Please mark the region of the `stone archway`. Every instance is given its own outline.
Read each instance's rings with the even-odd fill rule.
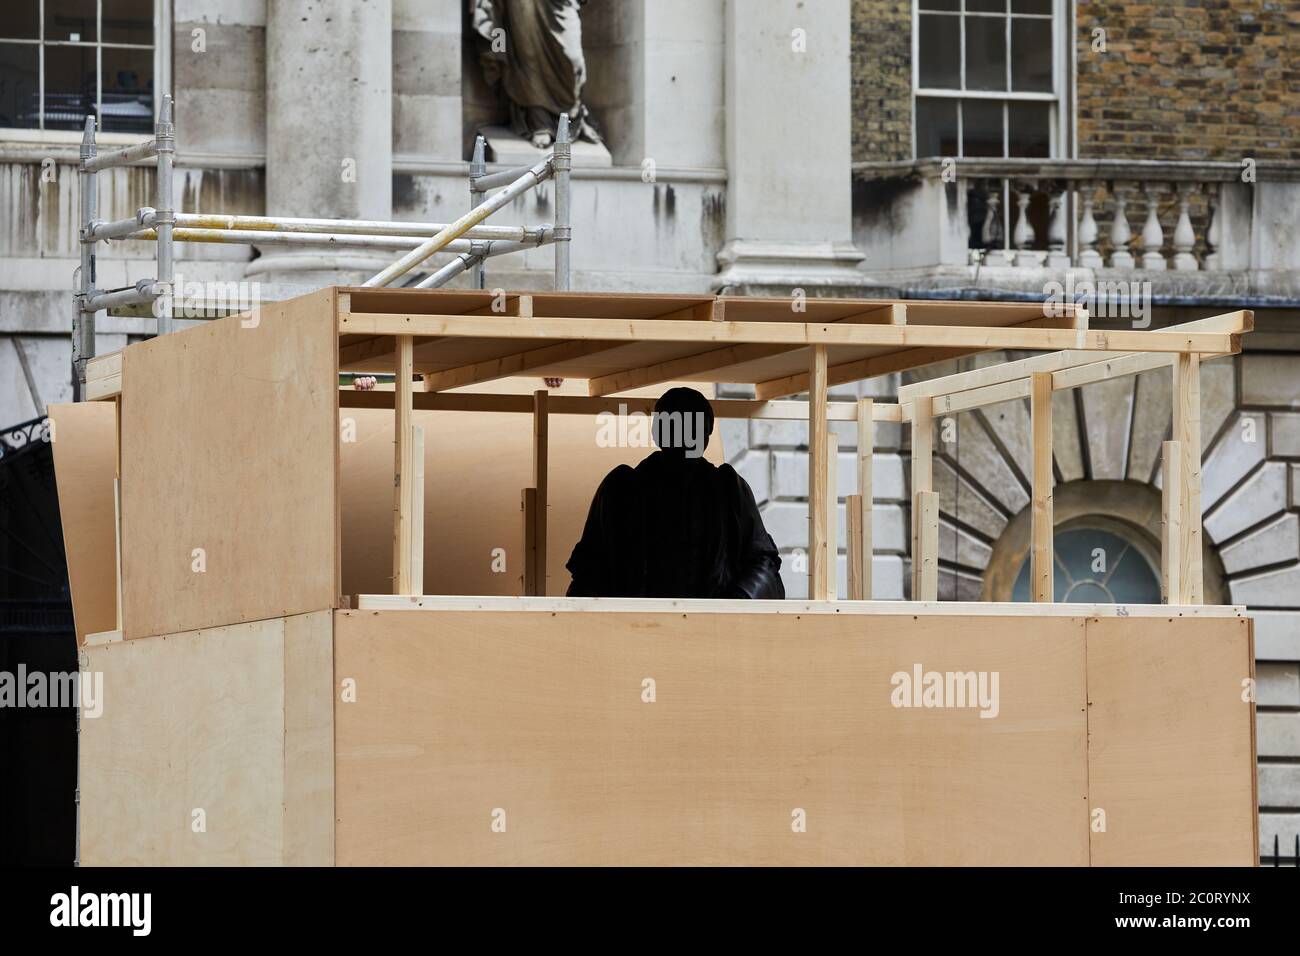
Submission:
[[[1157,585],[1160,565],[1161,496],[1152,486],[1134,481],[1082,480],[1057,486],[1054,492],[1055,534],[1084,529],[1102,532],[1130,546],[1155,573]],[[1013,599],[1013,588],[1029,556],[1031,520],[1031,509],[1027,507],[1012,519],[993,547],[983,578],[982,600],[1008,601]],[[1203,553],[1205,603],[1228,603],[1222,564],[1208,536],[1204,536]],[[1119,555],[1110,555],[1110,561],[1117,562]]]
[[[1202,499],[1206,544],[1206,601],[1270,606],[1269,592],[1300,578],[1297,562],[1300,518],[1289,506],[1290,465],[1267,438],[1279,429],[1276,417],[1242,392],[1241,357],[1210,360],[1202,366]],[[1056,523],[1059,532],[1066,521],[1116,532],[1158,557],[1162,442],[1169,437],[1171,400],[1170,371],[1160,368],[1135,377],[1111,380],[1054,395],[1053,412]],[[933,485],[941,497],[939,598],[949,600],[1009,599],[1028,540],[1031,453],[1028,402],[1019,399],[937,421]],[[1020,358],[1022,354],[999,352],[926,370],[924,378]]]

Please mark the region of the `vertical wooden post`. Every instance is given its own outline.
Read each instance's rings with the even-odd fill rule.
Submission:
[[[864,600],[865,591],[863,577],[863,550],[862,545],[863,533],[861,497],[858,493],[846,496],[846,517],[847,543],[846,551],[847,565],[847,595],[849,600]]]
[[[1203,599],[1202,556],[1200,379],[1199,354],[1177,355],[1173,365],[1173,439],[1180,443],[1182,504],[1180,516],[1180,556],[1181,566],[1179,576],[1182,604],[1201,604]]]
[[[838,489],[837,485],[838,463],[838,436],[828,428],[827,445],[826,496],[827,503],[826,518],[826,548],[828,557],[826,579],[827,600],[835,600],[838,592]]]
[[[827,348],[821,344],[811,349],[809,405],[809,521],[808,596],[810,600],[827,600],[829,594],[827,585],[829,564],[826,537],[826,520],[827,510],[826,481],[828,434],[827,383]]]
[[[544,596],[547,592],[547,526],[548,492],[547,486],[549,425],[548,410],[548,391],[537,389],[534,393],[533,466],[533,486],[536,490],[534,539],[535,543],[535,567],[537,594]]]
[[[123,628],[122,528],[121,515],[122,440],[121,424],[122,420],[122,397],[120,393],[114,400],[116,441],[114,494],[115,520],[116,630],[120,632]]]
[[[1182,561],[1181,512],[1183,506],[1181,446],[1178,441],[1165,441],[1163,445],[1161,554],[1162,590],[1166,605],[1176,605],[1186,603],[1183,599],[1181,580]]]
[[[1052,373],[1032,373],[1031,380],[1032,480],[1031,589],[1033,602],[1050,603],[1054,601],[1053,535],[1054,531],[1053,502],[1053,468]]]
[[[396,336],[395,367],[394,426],[395,461],[393,557],[393,590],[395,594],[413,594],[412,565],[412,495],[413,487],[412,422],[413,400],[413,338],[409,336]]]
[[[425,436],[423,426],[411,425],[412,464],[411,529],[411,581],[412,593],[422,596],[425,592],[424,560],[425,466]]]
[[[850,534],[850,546],[856,549],[860,573],[858,578],[860,593],[855,595],[850,584],[850,599],[870,600],[872,596],[873,534],[873,464],[874,442],[874,404],[871,398],[863,398],[857,404],[857,503],[847,506],[851,512],[857,511],[856,522],[861,529],[856,547]],[[855,520],[851,513],[848,522],[851,528]],[[850,555],[849,564],[853,567],[854,557]]]
[[[913,600],[937,602],[938,560],[939,497],[937,492],[923,490],[913,496],[917,528],[913,556],[914,581],[913,586]]]
[[[925,564],[922,555],[924,525],[922,519],[923,504],[920,495],[932,492],[933,416],[932,398],[928,397],[917,397],[912,404],[911,458],[912,498],[911,533],[912,557],[912,600],[935,600],[920,596],[924,590],[923,571]],[[928,555],[935,583],[935,592],[937,597],[937,522],[935,526],[936,550]]]
[[[538,595],[537,584],[537,553],[535,536],[537,527],[536,515],[537,507],[536,488],[529,487],[521,490],[521,507],[523,515],[523,571],[522,594],[526,596]]]

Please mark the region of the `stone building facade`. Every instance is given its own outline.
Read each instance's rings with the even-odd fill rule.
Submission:
[[[1252,307],[1258,325],[1243,355],[1206,364],[1203,423],[1207,597],[1256,609],[1262,848],[1289,847],[1300,831],[1300,249],[1300,78],[1285,46],[1300,25],[1300,0],[1078,0],[622,0],[585,6],[586,99],[606,145],[574,159],[574,288],[930,298],[1044,299],[1054,283],[1105,282],[1133,293],[1090,303],[1098,325],[1154,326]],[[463,0],[131,0],[134,46],[92,34],[84,2],[13,0],[0,15],[0,95],[0,158],[0,423],[19,423],[68,398],[72,277],[78,261],[75,101],[104,107],[106,146],[142,138],[126,119],[169,79],[176,98],[178,205],[181,211],[450,221],[468,209],[468,143],[497,107],[476,70]],[[1169,374],[1156,372],[1057,395],[1054,413],[1060,551],[1107,551],[1123,587],[1150,593],[1152,500],[1159,501],[1158,447],[1169,425]],[[941,497],[941,588],[944,599],[1013,598],[1023,566],[1029,468],[1027,405],[1009,402],[939,423],[934,480]],[[796,422],[724,422],[726,452],[751,485],[786,559],[807,547],[807,429]],[[263,299],[362,276],[387,260],[372,253],[180,244],[177,273],[201,283],[255,282]],[[874,597],[904,598],[908,582],[908,437],[897,426],[879,425],[874,453]],[[120,218],[153,201],[153,171],[140,167],[101,176],[100,217]],[[73,83],[56,70],[32,87],[31,51],[50,40],[53,65],[70,49],[133,62]],[[120,288],[152,274],[152,245],[120,241],[99,258],[99,286]],[[549,248],[491,262],[488,285],[543,290],[552,282]],[[152,333],[150,319],[104,315],[97,326],[100,353]],[[554,215],[546,186],[498,215],[502,222],[544,223]],[[854,489],[855,433],[839,425],[841,494]],[[834,398],[893,397],[897,376],[834,391]],[[1015,357],[991,353],[926,371],[931,376]],[[786,560],[787,593],[802,597],[807,583]],[[968,73],[952,72],[954,44],[967,44]],[[172,38],[169,63],[159,56],[163,31]]]

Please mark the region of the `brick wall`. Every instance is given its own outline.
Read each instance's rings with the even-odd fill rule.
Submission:
[[[1081,156],[1118,155],[1137,158],[1234,160],[1241,158],[1300,159],[1300,62],[1287,46],[1300,32],[1300,0],[1081,0],[1077,3],[1078,125]],[[911,42],[912,0],[852,0],[852,139],[854,160],[897,160],[911,157]],[[1095,28],[1106,30],[1106,52],[1093,52]]]
[[[1077,6],[1078,120],[1080,155],[1165,159],[1237,160],[1244,156],[1278,159],[1300,159],[1300,66],[1294,47],[1300,28],[1300,0],[1080,0]],[[1094,32],[1098,28],[1105,29],[1106,52],[1093,52]]]
[[[852,0],[851,16],[852,124],[852,156],[855,161],[878,161],[907,159],[911,157],[911,40],[912,0]]]

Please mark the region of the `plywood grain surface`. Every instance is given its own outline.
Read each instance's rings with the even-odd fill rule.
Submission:
[[[954,618],[939,627],[919,626],[912,616],[857,618],[748,615],[336,611],[335,677],[356,680],[357,702],[336,702],[337,859],[340,864],[771,864],[947,864],[1006,863],[1087,864],[1084,621]],[[919,664],[926,670],[999,672],[1000,706],[997,718],[981,718],[976,708],[897,708],[891,704],[891,675]],[[801,810],[807,830],[795,832]]]
[[[1256,860],[1254,710],[1245,684],[1252,676],[1248,618],[1134,622],[1113,619],[1088,621],[1088,661],[1090,788],[1092,809],[1104,811],[1105,830],[1091,829],[1091,854],[1094,865],[1254,865]]]
[[[103,711],[98,717],[83,709],[80,740],[81,858],[84,865],[329,865],[332,861],[332,736],[330,648],[332,611],[89,647],[83,651],[83,680],[100,675]]]
[[[264,306],[256,326],[245,326],[245,316],[233,316],[130,347],[124,353],[123,467],[124,633],[130,638],[288,615],[335,606],[338,592],[336,486],[337,375],[331,289],[289,301]]]
[[[87,634],[113,630],[116,626],[117,574],[114,488],[117,444],[115,408],[111,401],[49,405],[60,513],[78,643],[83,643]]]

